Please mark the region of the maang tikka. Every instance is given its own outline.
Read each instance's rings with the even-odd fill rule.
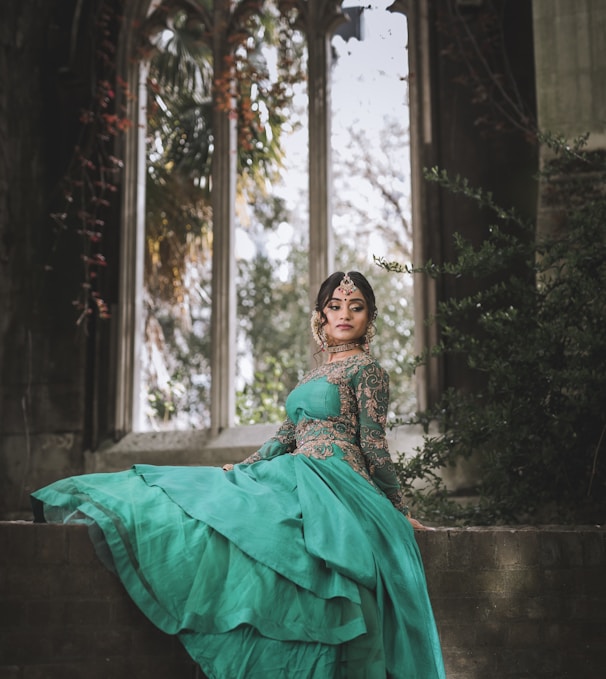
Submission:
[[[337,292],[338,291],[346,296],[350,295],[358,289],[347,273],[343,278],[337,288]]]

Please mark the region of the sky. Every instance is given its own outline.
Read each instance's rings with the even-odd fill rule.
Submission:
[[[337,53],[337,57],[333,74],[333,113],[344,121],[350,123],[358,122],[371,130],[372,121],[387,111],[396,111],[404,107],[406,102],[406,77],[408,72],[406,42],[406,23],[404,15],[385,11],[390,2],[374,3],[366,7],[362,15],[363,25],[363,39],[359,41],[354,39],[345,42],[338,36],[333,39],[333,45]],[[339,129],[333,129],[334,143],[339,143]],[[356,3],[343,3],[346,7]]]
[[[376,1],[364,6],[362,18],[362,40],[352,39],[346,42],[339,36],[334,37],[332,43],[336,57],[333,64],[332,79],[332,142],[334,154],[346,153],[350,143],[349,130],[351,126],[363,130],[369,144],[376,148],[379,144],[378,134],[381,127],[377,122],[385,115],[402,116],[408,128],[407,89],[407,38],[406,19],[402,14],[387,12],[388,1]],[[236,256],[248,259],[261,249],[272,258],[283,263],[280,278],[288,278],[288,252],[307,216],[307,130],[304,126],[284,138],[287,163],[281,182],[272,187],[273,191],[284,199],[293,214],[303,216],[300,224],[282,223],[266,242],[261,243],[244,229],[238,229],[236,240]],[[357,193],[359,200],[376,200],[368,191],[362,178],[351,177],[350,189]],[[332,226],[341,233],[347,229],[347,216],[335,215]],[[303,111],[307,107],[304,87],[297,96],[295,107]],[[375,240],[375,254],[384,255],[382,245]],[[343,7],[360,5],[357,3],[345,0]],[[402,168],[402,175],[409,179],[409,168]],[[409,198],[410,186],[403,188]],[[407,148],[404,162],[408,162]],[[382,207],[376,204],[376,211]]]

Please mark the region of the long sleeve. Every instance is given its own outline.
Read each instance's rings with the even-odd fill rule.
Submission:
[[[260,460],[266,459],[270,459],[276,456],[292,452],[295,448],[296,444],[295,439],[295,427],[290,418],[286,418],[274,436],[266,441],[257,451],[242,461],[242,464],[251,464]]]
[[[363,367],[357,376],[356,391],[360,424],[360,445],[370,477],[373,481],[385,494],[395,507],[404,514],[408,513],[403,496],[401,487],[388,448],[385,433],[385,429],[389,399],[389,375],[378,364],[373,363]]]

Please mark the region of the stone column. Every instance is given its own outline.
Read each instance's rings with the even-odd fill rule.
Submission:
[[[234,113],[233,91],[220,91],[215,84],[213,119],[214,146],[212,163],[211,194],[213,217],[211,340],[211,430],[214,435],[234,425],[235,411],[235,391],[236,333],[235,231],[236,167],[237,152],[236,119]],[[215,1],[213,9],[213,40],[212,44],[215,82],[231,83],[227,87],[233,87],[231,69],[227,60],[231,53],[228,30],[231,11],[229,2]]]
[[[313,305],[319,286],[331,271],[334,265],[332,229],[332,195],[331,128],[332,111],[331,106],[331,53],[330,40],[335,27],[345,19],[340,8],[341,0],[307,0],[306,5],[305,26],[308,48],[308,120],[309,158],[309,270],[310,300]]]
[[[347,18],[341,10],[342,0],[286,0],[280,3],[283,10],[295,8],[298,14],[296,25],[306,35],[308,51],[308,97],[309,245],[309,287],[310,309],[313,305],[319,286],[332,271],[334,264],[332,229],[332,202],[331,121],[332,117],[331,102],[331,39],[334,29]],[[317,348],[312,342],[310,346],[310,364]]]
[[[147,80],[150,62],[141,58],[141,48],[145,38],[154,32],[146,26],[139,33],[130,27],[148,18],[161,0],[135,0],[126,8],[118,45],[117,70],[135,97],[123,97],[127,118],[133,122],[133,128],[119,140],[118,156],[125,158],[120,213],[121,220],[119,251],[118,303],[112,311],[118,319],[114,330],[115,356],[110,362],[113,378],[115,401],[113,416],[114,436],[119,439],[131,431],[141,431],[141,352],[143,340],[143,294],[145,235],[147,104]]]
[[[606,3],[601,0],[560,0],[556,3],[551,0],[532,0],[538,122],[540,131],[562,136],[570,140],[589,132],[587,150],[598,152],[606,149],[606,24]],[[539,234],[552,233],[561,226],[558,205],[548,205],[545,195],[541,190],[537,229]],[[541,165],[545,166],[551,158],[551,151],[544,146],[541,149]]]
[[[413,234],[413,265],[420,266],[431,259],[440,261],[436,254],[439,247],[439,200],[435,186],[427,183],[423,176],[423,168],[437,165],[438,161],[435,133],[435,97],[432,70],[432,61],[435,50],[432,25],[433,19],[429,0],[419,0],[413,3],[406,0],[397,0],[387,9],[406,15],[408,31],[410,134],[412,214]],[[437,344],[439,339],[437,324],[428,324],[427,319],[432,318],[436,311],[438,299],[437,280],[419,274],[414,281],[415,353],[420,355],[428,348]],[[415,374],[416,380],[417,404],[420,411],[434,404],[439,398],[443,383],[443,366],[437,357],[429,357],[425,364],[418,367]]]

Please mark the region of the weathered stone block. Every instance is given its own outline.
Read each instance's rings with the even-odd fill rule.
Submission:
[[[96,655],[100,657],[129,658],[132,653],[132,647],[131,630],[127,627],[114,627],[110,625],[106,628],[95,630],[93,641]]]
[[[46,525],[42,524],[34,525],[35,535],[35,562],[53,565],[57,564],[64,565],[68,562],[68,533],[65,526],[53,524]]]
[[[28,624],[35,628],[43,629],[47,627],[62,627],[66,625],[67,615],[67,610],[69,606],[69,601],[60,599],[46,599],[42,600],[35,600],[28,603],[27,610],[27,618]]]
[[[556,532],[550,530],[541,533],[540,542],[541,565],[546,568],[551,567],[565,568],[571,566],[579,565],[583,563],[583,551],[579,533],[571,530]]]
[[[501,569],[501,592],[507,592],[508,596],[523,597],[540,592],[543,585],[543,576],[538,569],[525,569],[517,567],[515,569],[509,570],[505,568]]]
[[[468,620],[462,619],[457,623],[445,620],[443,616],[433,609],[437,619],[441,620],[440,629],[440,638],[443,649],[451,649],[455,651],[462,648],[475,647],[477,634],[479,628],[474,619]]]
[[[507,646],[509,639],[509,628],[507,624],[497,620],[493,619],[484,622],[481,627],[476,636],[476,647],[480,649],[486,647],[493,649]]]
[[[19,522],[5,523],[6,529],[0,532],[0,564],[9,564],[13,567],[17,567],[21,564],[31,565],[34,561],[36,544],[35,539],[23,540],[23,525]],[[32,533],[32,538],[34,537],[34,533]]]
[[[74,526],[75,530],[68,531],[67,540],[68,562],[82,565],[87,564],[97,564],[98,560],[86,526]]]
[[[25,607],[21,601],[17,599],[6,599],[2,598],[0,601],[0,629],[17,626],[24,624],[26,611]]]
[[[542,632],[541,627],[530,621],[524,620],[517,620],[514,622],[507,623],[508,637],[508,647],[526,647],[537,648],[541,645],[542,639]]]
[[[540,562],[540,554],[539,533],[536,529],[527,527],[516,531],[516,536],[520,561],[526,568],[534,567],[538,567]]]
[[[596,531],[588,535],[582,544],[583,554],[583,563],[587,566],[596,566],[603,565],[606,559],[606,534],[602,533]]]
[[[73,625],[85,627],[90,626],[105,626],[109,627],[111,622],[111,603],[107,600],[90,599],[92,600],[80,600],[70,601],[65,610],[65,623],[68,625]]]

